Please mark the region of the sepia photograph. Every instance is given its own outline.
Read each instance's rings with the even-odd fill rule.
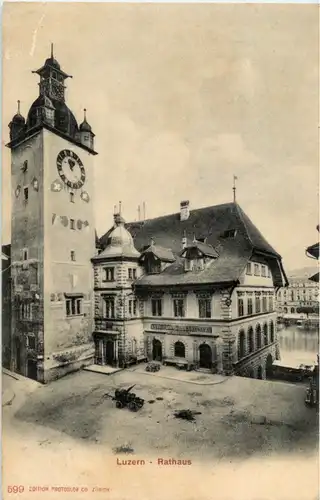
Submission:
[[[2,268],[1,272],[2,404],[2,499],[201,500],[314,500],[318,499],[319,373],[319,25],[317,4],[131,3],[4,2],[2,20]]]

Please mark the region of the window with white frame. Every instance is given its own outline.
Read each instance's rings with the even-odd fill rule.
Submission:
[[[263,294],[262,301],[262,312],[267,312],[267,297],[264,295]]]
[[[238,315],[239,317],[244,316],[244,302],[243,298],[239,297],[238,298]]]
[[[254,265],[254,275],[256,276],[260,276],[260,265],[256,263]]]
[[[134,317],[136,316],[137,312],[137,301],[134,299],[129,299],[128,308],[129,316]]]
[[[262,277],[266,277],[266,269],[265,265],[261,265],[261,275]]]
[[[174,316],[177,317],[184,317],[185,315],[185,299],[181,298],[174,298],[173,300],[173,304]]]
[[[82,297],[78,296],[66,296],[66,314],[68,317],[73,316],[78,316],[82,314]]]
[[[246,274],[248,275],[252,275],[252,265],[250,261],[248,264],[247,262],[246,270]]]
[[[152,298],[151,300],[151,304],[152,316],[162,316],[162,299],[160,298]]]
[[[110,319],[115,317],[115,301],[114,297],[105,297],[104,300],[104,317],[106,318],[110,318]]]
[[[115,272],[114,274],[114,267],[108,267],[104,268],[104,276],[103,281],[110,282],[110,281],[114,281],[115,277],[114,279]]]
[[[248,297],[247,302],[247,313],[248,315],[252,315],[253,313],[253,302],[252,297]]]
[[[199,298],[198,300],[199,314],[199,318],[211,318],[211,299],[209,298]]]

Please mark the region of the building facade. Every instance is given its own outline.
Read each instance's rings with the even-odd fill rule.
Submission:
[[[30,108],[26,119],[21,115],[18,101],[18,111],[9,125],[10,133],[12,197],[12,230],[11,253],[12,303],[11,369],[31,378],[46,382],[91,362],[95,353],[92,340],[93,320],[93,272],[90,260],[95,251],[95,228],[92,203],[93,181],[94,135],[85,117],[80,127],[65,101],[65,82],[68,77],[52,54],[42,67],[34,72],[40,77],[39,95]]]
[[[115,215],[114,225],[99,241],[100,251],[93,259],[95,278],[95,337],[97,363],[124,366],[143,359],[155,360],[192,369],[209,370],[213,373],[230,373],[264,379],[274,360],[280,357],[277,334],[276,290],[287,284],[280,257],[269,245],[236,203],[215,206],[200,210],[186,211],[187,202],[182,202],[179,213],[137,223],[126,224],[119,213]]]
[[[308,308],[317,307],[319,303],[319,288],[317,283],[311,281],[307,278],[300,278],[288,277],[288,288],[280,289],[277,294],[277,310],[280,317],[287,317],[293,315],[301,315],[298,310],[302,307]]]
[[[45,383],[91,363],[124,367],[145,360],[154,360],[191,369],[264,378],[279,353],[277,334],[275,298],[279,289],[288,285],[280,255],[271,247],[237,203],[228,203],[190,211],[189,201],[183,201],[175,214],[126,224],[120,213],[115,214],[112,226],[100,239],[96,238],[93,210],[93,185],[94,135],[85,115],[80,127],[65,101],[65,81],[69,78],[52,54],[35,73],[40,77],[39,96],[31,106],[26,119],[21,115],[19,107],[9,126],[12,163],[12,230],[10,276],[12,323],[10,346],[10,366],[12,370]]]

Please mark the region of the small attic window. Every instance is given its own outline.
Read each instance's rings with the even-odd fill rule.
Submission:
[[[230,229],[225,231],[224,231],[221,236],[221,237],[226,239],[230,238],[234,238],[236,236],[237,232],[238,231],[234,229]]]

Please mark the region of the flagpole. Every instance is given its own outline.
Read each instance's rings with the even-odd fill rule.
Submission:
[[[236,203],[236,182],[237,178],[234,174],[233,179],[233,202]]]

